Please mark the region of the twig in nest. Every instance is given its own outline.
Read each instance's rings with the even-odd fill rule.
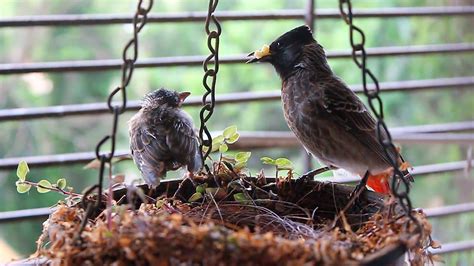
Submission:
[[[212,193],[208,193],[209,196],[214,204],[219,215],[221,221],[223,222],[224,220],[220,210],[219,206],[215,200],[214,195]]]
[[[367,189],[360,189],[356,191],[355,194],[351,195],[351,197],[349,201],[346,205],[342,210],[337,212],[338,213],[336,217],[333,222],[332,226],[330,227],[331,229],[335,228],[338,221],[344,214],[348,209],[352,207],[355,201],[359,198],[360,194],[366,190]],[[335,206],[337,206],[336,203]],[[345,220],[345,217],[344,218]]]

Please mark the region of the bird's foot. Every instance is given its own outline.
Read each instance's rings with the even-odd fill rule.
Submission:
[[[360,203],[359,201],[360,197],[367,189],[367,187],[366,187],[368,179],[370,175],[368,171],[367,171],[361,181],[356,186],[353,191],[349,194],[349,198],[348,205],[351,205],[355,203],[359,204]]]
[[[328,167],[323,167],[313,170],[310,171],[301,176],[296,181],[302,183],[313,180],[315,176],[328,171],[331,170],[337,169],[336,167],[330,166],[326,166]]]
[[[367,191],[367,189],[366,185],[358,184],[354,189],[349,195],[349,202],[354,202],[358,203],[359,200],[361,195],[363,194],[366,189]]]
[[[189,181],[195,188],[196,186],[196,184],[193,179],[194,175],[192,174],[194,173],[188,172],[183,180],[179,183],[178,187],[173,195],[172,199],[177,199],[177,198],[183,187],[185,182]]]

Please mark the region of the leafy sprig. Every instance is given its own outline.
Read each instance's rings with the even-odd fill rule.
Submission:
[[[283,157],[274,159],[269,157],[262,157],[260,159],[262,163],[267,165],[271,165],[275,166],[276,174],[277,179],[279,177],[278,175],[279,171],[283,170],[287,170],[289,175],[291,176],[294,169],[294,167],[293,162],[288,159]]]
[[[228,145],[237,142],[240,136],[240,135],[237,131],[237,126],[233,125],[230,126],[224,129],[223,133],[213,138],[212,143],[212,148],[211,152],[214,152],[219,151],[220,153],[224,153],[228,151]],[[210,148],[205,146],[204,149],[208,149]]]
[[[20,161],[17,168],[17,175],[18,179],[15,184],[16,184],[17,192],[20,193],[25,193],[29,192],[32,187],[36,187],[38,193],[45,193],[53,191],[66,195],[71,196],[80,196],[80,194],[72,193],[72,187],[67,187],[67,182],[65,178],[61,178],[57,180],[53,185],[49,180],[43,179],[38,182],[33,182],[26,179],[28,174],[30,170],[27,163],[24,161]]]

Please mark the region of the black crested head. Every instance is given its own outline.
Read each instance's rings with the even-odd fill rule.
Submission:
[[[282,35],[275,40],[270,46],[270,50],[272,50],[272,48],[288,48],[292,46],[299,45],[305,45],[314,42],[311,29],[306,25],[302,25],[287,32]],[[276,46],[280,45],[280,47]],[[276,47],[271,47],[274,46]]]
[[[149,109],[151,109],[156,108],[161,106],[174,107],[180,107],[182,100],[180,96],[180,93],[163,88],[156,90],[147,94],[144,98],[142,102],[142,108]]]
[[[302,55],[304,46],[316,42],[313,38],[311,30],[308,26],[304,25],[296,28],[287,32],[276,39],[270,46],[271,60],[269,61],[275,68],[281,77],[285,77],[286,76],[293,71],[294,67],[299,63]]]
[[[261,50],[249,55],[254,55],[254,58],[248,61],[248,63],[257,62],[268,62],[273,65],[280,76],[284,78],[294,70],[295,66],[300,63],[303,53],[304,46],[311,44],[317,44],[312,35],[312,31],[307,25],[303,25],[289,31],[282,35],[272,42],[270,46],[265,47]]]

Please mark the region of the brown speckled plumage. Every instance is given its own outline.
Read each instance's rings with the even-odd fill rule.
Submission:
[[[311,32],[307,26],[301,26],[281,36],[270,45],[270,53],[267,57],[250,59],[249,62],[269,62],[274,66],[282,81],[282,101],[285,119],[289,127],[307,150],[326,165],[344,169],[362,176],[368,171],[372,174],[378,174],[388,169],[390,165],[382,147],[379,143],[376,136],[376,121],[362,102],[348,87],[344,82],[333,73],[327,62],[324,50],[313,38]],[[394,153],[389,156],[398,156]]]
[[[135,163],[140,170],[146,183],[153,186],[157,186],[161,178],[165,176],[167,171],[174,170],[186,165],[188,171],[194,172],[200,169],[201,165],[201,161],[198,138],[195,132],[191,117],[180,108],[182,100],[180,94],[163,89],[161,89],[147,95],[143,101],[142,108],[129,120],[130,149]]]

